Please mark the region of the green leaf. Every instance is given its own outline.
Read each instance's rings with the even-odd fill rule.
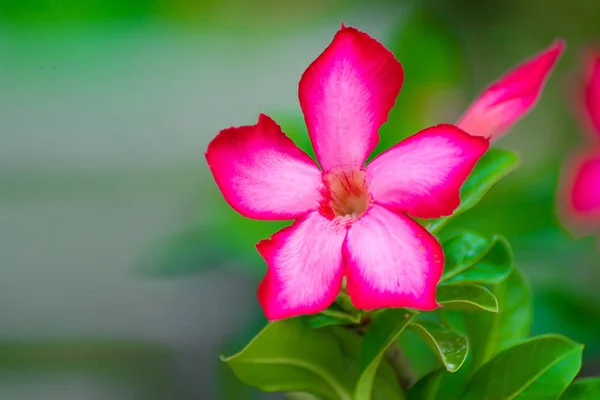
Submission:
[[[463,400],[460,396],[461,393],[468,383],[470,360],[469,354],[462,367],[457,371],[453,373],[442,371],[440,382],[438,386],[435,400]]]
[[[496,284],[501,282],[509,276],[512,270],[514,262],[512,249],[506,239],[500,236],[494,236],[491,249],[489,248],[485,256],[463,271],[447,279],[445,283],[453,283],[464,282],[490,284]]]
[[[560,398],[560,400],[595,400],[600,399],[600,378],[596,377],[597,378],[586,378],[577,380],[569,385],[565,391]]]
[[[531,324],[532,311],[531,296],[529,287],[523,276],[518,269],[513,269],[511,275],[504,281],[491,289],[498,301],[499,312],[494,314],[490,313],[462,313],[462,317],[470,344],[471,354],[471,370],[475,371],[499,352],[520,342],[528,336]]]
[[[487,311],[495,313],[498,312],[498,301],[492,292],[485,287],[473,284],[454,284],[450,285],[438,286],[436,297],[438,302],[443,305],[445,310]]]
[[[232,369],[238,378],[246,384],[267,392],[276,392],[295,391],[312,393],[329,400],[351,400],[352,380],[344,364],[343,355],[334,336],[325,330],[312,330],[296,320],[288,319],[268,324],[241,352],[231,357],[223,359]]]
[[[468,353],[468,342],[466,337],[460,334],[450,330],[437,322],[429,321],[412,321],[408,327],[419,335],[430,347],[438,356],[446,368],[450,372],[456,372],[463,365]]]
[[[429,126],[437,124],[442,121],[453,122],[466,110],[467,103],[464,89],[467,85],[467,67],[465,49],[459,36],[455,25],[441,13],[437,13],[433,10],[416,7],[404,14],[404,19],[397,24],[398,30],[387,43],[388,47],[402,63],[406,76],[411,78],[404,81],[401,94],[396,100],[396,104],[389,114],[389,121],[380,128],[380,142],[374,155],[394,145],[401,140]]]
[[[518,398],[523,399],[557,399],[577,374],[581,366],[583,346],[560,335],[545,335],[537,337],[505,350],[479,369],[468,386],[465,392],[460,398],[466,400],[501,400]]]
[[[514,153],[506,150],[490,148],[479,161],[466,181],[461,188],[461,203],[451,216],[441,218],[430,221],[427,225],[427,229],[433,233],[437,232],[452,218],[470,209],[476,205],[492,186],[494,186],[497,182],[516,168],[519,163],[519,157]]]
[[[359,362],[359,377],[355,392],[355,400],[370,399],[373,391],[373,382],[377,371],[384,354],[388,347],[396,343],[396,339],[414,317],[415,313],[404,309],[388,309],[378,315],[371,324],[364,337]]]
[[[380,364],[375,377],[373,388],[373,394],[372,398],[375,400],[403,400],[405,397],[394,371],[388,363],[384,362]],[[337,326],[326,328],[336,337],[348,364],[354,377],[358,376],[358,366],[363,340],[357,333]]]
[[[492,246],[493,242],[483,236],[472,232],[466,231],[454,235],[445,240],[442,244],[445,257],[445,261],[444,270],[440,282],[444,282],[451,279],[475,264],[478,260],[482,259]]]
[[[437,370],[430,373],[422,378],[412,387],[407,396],[407,400],[436,400],[442,378],[445,376],[446,372],[443,370]]]
[[[416,377],[421,377],[430,373],[431,371],[439,369],[441,364],[439,358],[422,339],[419,335],[410,329],[406,329],[398,338],[398,344],[403,354],[410,363],[412,375]],[[438,313],[429,313],[428,314],[434,315]]]

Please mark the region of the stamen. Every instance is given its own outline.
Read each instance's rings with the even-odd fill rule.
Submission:
[[[367,209],[371,201],[366,182],[366,175],[364,171],[360,169],[353,169],[349,170],[333,170],[323,174],[323,181],[325,186],[321,203],[321,213],[331,219],[340,218],[346,220],[353,221],[359,218]]]

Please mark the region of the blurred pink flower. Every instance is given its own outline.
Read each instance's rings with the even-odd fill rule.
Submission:
[[[559,198],[562,207],[561,211],[566,223],[581,234],[585,234],[600,228],[600,52],[588,51],[585,55],[583,65],[584,75],[583,83],[578,91],[575,103],[577,107],[577,114],[580,118],[583,128],[591,134],[592,142],[584,151],[578,151],[566,162],[563,181]]]
[[[245,217],[266,220],[296,219],[294,223],[257,244],[257,249],[268,264],[268,271],[259,288],[258,297],[267,318],[273,320],[320,312],[335,300],[345,275],[349,297],[357,308],[408,307],[425,310],[436,309],[435,291],[443,269],[444,257],[440,244],[430,233],[406,214],[424,219],[450,215],[459,204],[459,189],[489,145],[487,139],[470,136],[453,125],[440,125],[423,130],[386,151],[365,167],[365,161],[378,143],[378,130],[387,119],[403,83],[403,67],[384,46],[363,32],[342,25],[332,42],[304,73],[299,84],[299,100],[321,170],[310,157],[296,146],[270,117],[261,114],[256,125],[225,129],[209,144],[206,157],[217,184],[229,205]]]
[[[475,101],[460,119],[457,125],[462,129],[474,136],[481,136],[492,140],[496,140],[508,131],[517,121],[528,113],[535,105],[557,61],[564,50],[566,44],[560,39],[554,42],[551,46],[535,56],[521,64],[488,87]]]

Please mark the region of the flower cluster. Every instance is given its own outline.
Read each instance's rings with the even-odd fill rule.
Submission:
[[[444,267],[444,255],[438,240],[412,218],[436,218],[450,215],[460,203],[459,190],[479,159],[489,147],[489,140],[500,136],[533,107],[564,46],[562,40],[506,75],[483,92],[456,125],[442,124],[424,129],[389,149],[365,165],[367,159],[378,143],[380,126],[385,123],[399,93],[404,79],[402,66],[390,51],[365,33],[342,25],[332,42],[302,75],[299,85],[299,100],[319,166],[290,140],[270,117],[261,114],[256,125],[225,129],[209,144],[206,156],[211,171],[226,201],[237,211],[246,217],[265,220],[295,220],[293,224],[256,245],[269,270],[259,287],[258,297],[267,318],[274,320],[323,311],[336,299],[345,277],[347,293],[357,309],[401,307],[429,310],[436,308],[436,287]]]

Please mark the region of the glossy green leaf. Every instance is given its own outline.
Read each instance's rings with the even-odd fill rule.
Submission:
[[[408,327],[419,335],[439,357],[446,369],[450,372],[455,372],[463,365],[468,353],[468,342],[466,337],[445,327],[437,322],[429,321],[412,321]]]
[[[373,386],[373,392],[372,396],[373,400],[403,400],[405,396],[401,388],[395,372],[388,363],[382,362],[378,367]],[[363,338],[356,333],[341,327],[332,326],[327,329],[337,338],[348,365],[351,369],[352,377],[358,377],[358,366],[363,340]]]
[[[440,362],[439,358],[421,338],[417,333],[407,328],[398,338],[398,344],[404,355],[410,363],[411,367],[411,372],[414,377],[421,377],[426,375],[432,371],[440,368]],[[438,313],[431,313],[432,316]]]
[[[437,370],[430,373],[419,380],[411,389],[408,394],[407,399],[410,400],[436,400],[438,395],[439,388],[443,377],[447,374],[445,370]]]
[[[395,344],[398,337],[414,317],[414,313],[408,310],[402,309],[388,309],[378,315],[371,324],[365,335],[363,340],[359,362],[359,376],[355,392],[355,400],[370,399],[373,391],[373,384],[376,373],[386,350],[390,345]]]
[[[519,163],[519,158],[515,153],[505,150],[494,148],[490,148],[479,161],[466,181],[461,188],[461,203],[451,216],[441,218],[430,221],[426,226],[429,231],[434,233],[438,231],[452,218],[470,209],[476,205],[492,186],[516,168]]]
[[[457,33],[456,25],[442,14],[422,7],[407,9],[398,25],[399,30],[385,43],[402,63],[407,78],[404,82],[401,94],[397,98],[395,107],[390,112],[388,121],[380,130],[380,142],[374,154],[376,154],[394,145],[403,139],[427,127],[443,122],[454,122],[466,109],[469,96],[465,96],[464,89],[468,87],[467,70],[469,65],[466,61],[465,49]]]
[[[491,288],[498,301],[499,312],[494,314],[490,313],[462,313],[464,324],[470,344],[472,358],[471,367],[474,371],[501,351],[522,341],[528,336],[530,330],[532,313],[531,295],[529,287],[523,276],[517,268],[511,274],[505,281]]]
[[[569,385],[565,391],[560,398],[560,400],[596,400],[600,399],[600,378],[596,377],[597,378],[589,378],[579,379]]]
[[[583,346],[560,335],[545,335],[534,338],[503,351],[479,369],[472,379],[465,392],[459,397],[465,400],[477,400],[535,399],[558,399],[561,394],[578,373],[581,366]]]
[[[312,393],[329,400],[351,400],[353,382],[344,364],[342,352],[334,336],[325,330],[313,330],[305,326],[299,320],[289,319],[268,324],[239,354],[223,359],[232,369],[238,378],[246,384],[267,392],[276,392],[295,391]]]
[[[481,259],[463,271],[447,279],[445,283],[454,283],[463,282],[489,284],[496,284],[501,282],[509,276],[513,268],[514,262],[512,249],[506,239],[500,236],[495,236],[492,241],[492,245]]]
[[[438,287],[436,297],[438,302],[443,306],[445,310],[485,311],[496,313],[498,310],[498,301],[492,292],[485,287],[473,284],[453,284]]]
[[[435,400],[462,400],[460,395],[468,383],[470,360],[470,355],[468,355],[462,367],[458,371],[451,373],[447,371],[442,371],[439,386],[438,384]]]
[[[440,282],[444,282],[451,279],[475,264],[478,261],[483,258],[492,246],[493,242],[483,236],[473,232],[465,231],[454,235],[443,241],[442,245],[445,258],[444,270]]]

